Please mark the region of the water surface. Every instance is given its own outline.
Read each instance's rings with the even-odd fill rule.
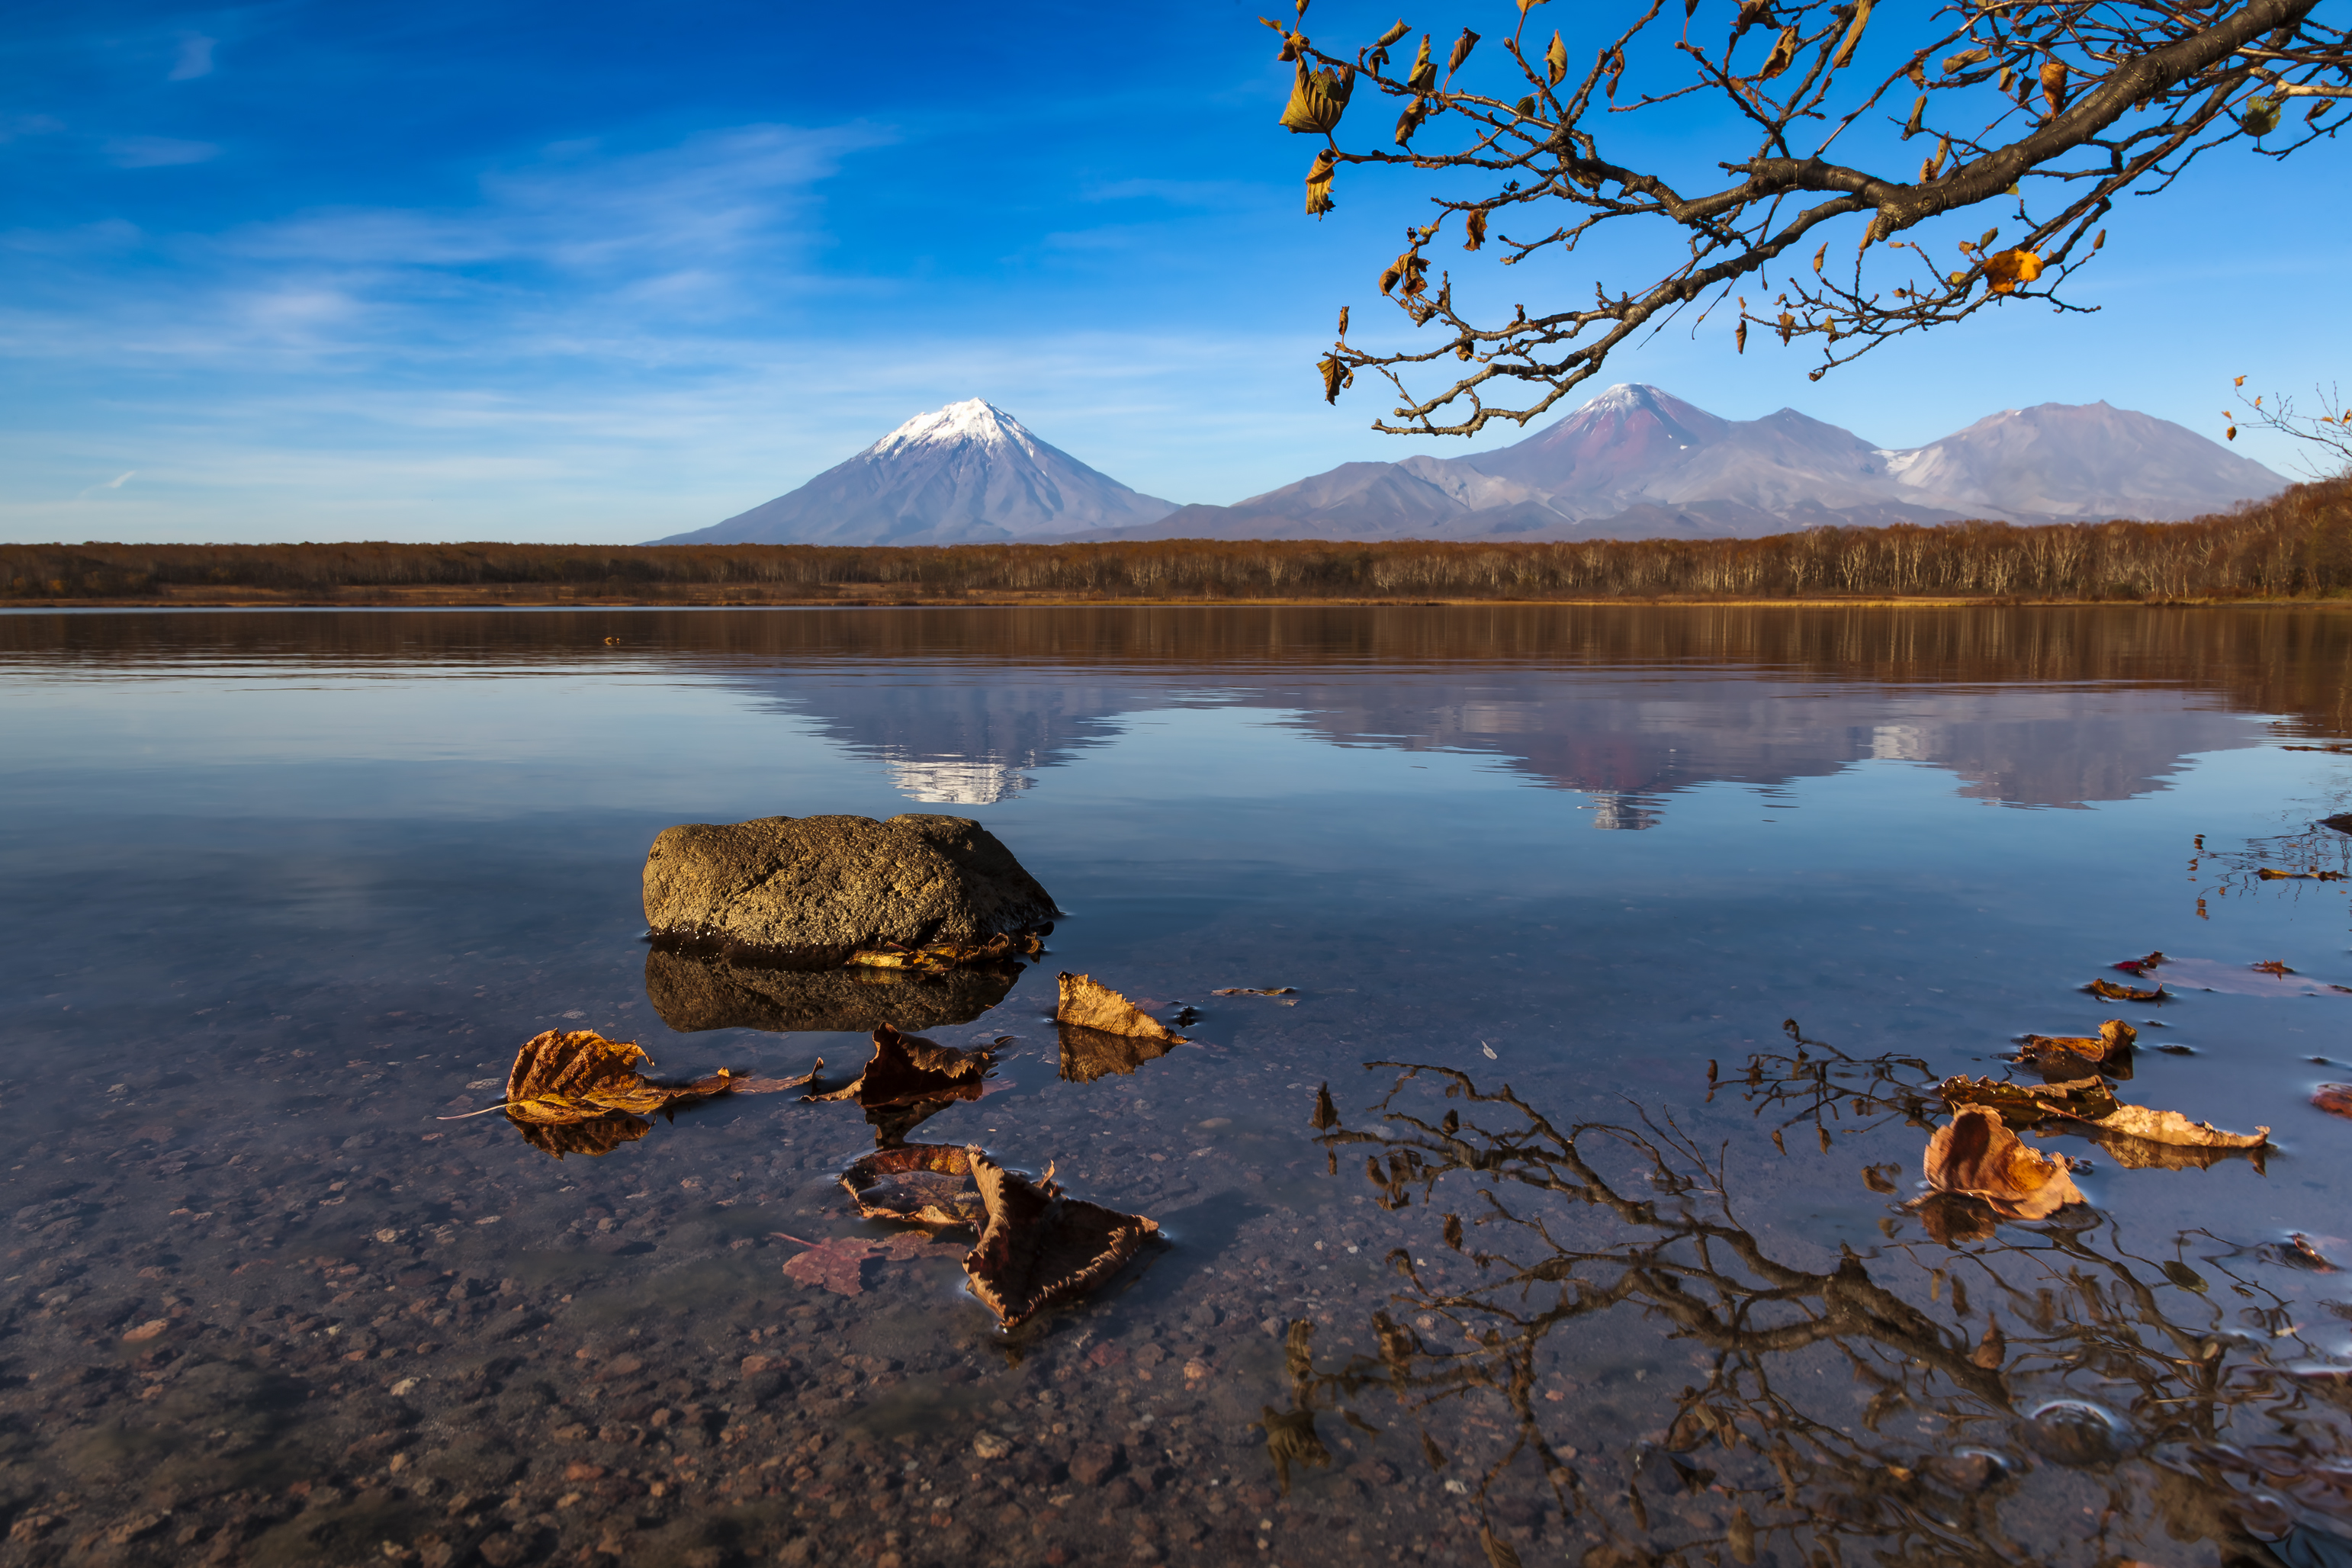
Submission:
[[[2352,634],[2323,613],[2066,610],[1379,608],[0,615],[9,1201],[0,1328],[0,1500],[15,1560],[155,1562],[1508,1563],[2344,1562],[2352,1531],[2350,1288],[2352,1126],[2309,1103],[2317,1084],[2351,1079],[2344,883],[2258,874],[2345,868],[2346,757],[2317,748],[2352,730]],[[855,1109],[777,1096],[718,1102],[559,1163],[489,1114],[518,1045],[551,1026],[637,1039],[677,1077],[862,1061],[865,1037],[704,1008],[641,938],[644,850],[671,823],[913,809],[970,814],[1001,836],[1067,910],[1045,958],[985,1013],[918,1021],[948,1044],[1013,1037],[992,1092],[920,1126],[1161,1224],[1167,1237],[1095,1298],[1006,1336],[964,1291],[952,1248],[866,1266],[854,1297],[785,1276],[803,1243],[866,1235],[835,1177],[874,1138]],[[2125,1099],[2273,1135],[2274,1150],[2175,1170],[2064,1137],[2090,1206],[1983,1233],[1910,1206],[1941,1076],[2006,1073],[2014,1036],[2087,1032],[2113,1016],[2142,1031]],[[1088,972],[1155,1009],[1198,1008],[1192,1045],[1087,1082],[1064,1074],[1050,1013],[1056,970]],[[2186,977],[2165,1005],[2100,1003],[2081,987],[2155,949]]]

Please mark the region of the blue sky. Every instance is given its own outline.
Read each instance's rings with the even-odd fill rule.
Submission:
[[[1138,489],[1181,501],[1231,501],[1345,460],[1473,447],[1374,436],[1366,384],[1328,409],[1312,369],[1341,302],[1386,331],[1373,280],[1429,194],[1406,180],[1342,174],[1338,212],[1319,225],[1299,210],[1311,142],[1276,127],[1288,77],[1252,5],[907,5],[888,11],[677,0],[664,5],[288,0],[213,8],[90,1],[13,14],[0,35],[0,539],[503,539],[635,541],[702,526],[793,488],[916,413],[975,395],[1004,405],[1045,438]],[[1793,406],[1888,446],[1918,445],[2006,405],[2105,399],[2218,434],[2231,375],[2294,392],[2331,379],[2345,358],[2340,169],[2329,146],[2282,165],[2229,151],[2164,196],[2119,208],[2105,255],[2075,290],[2095,317],[2008,308],[1809,383],[1807,353],[1679,330],[1613,361],[1607,381],[1645,380],[1729,418]],[[1611,255],[1502,272],[1468,257],[1461,290],[1587,297]],[[1369,40],[1398,9],[1318,0],[1308,28],[1325,45]],[[1444,40],[1465,23],[1496,37],[1517,14],[1507,0],[1402,13]],[[1534,13],[1580,52],[1615,6],[1559,3]],[[1726,155],[1698,117],[1657,155],[1684,171]],[[2241,447],[2283,469],[2293,455],[2242,437]]]

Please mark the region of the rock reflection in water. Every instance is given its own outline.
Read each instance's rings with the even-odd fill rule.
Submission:
[[[2352,1556],[2352,1370],[2317,1358],[2278,1297],[2238,1266],[2251,1249],[2183,1232],[2163,1250],[2203,1249],[2213,1281],[2182,1260],[2136,1255],[2120,1222],[1998,1226],[1962,1203],[1921,1241],[1891,1209],[1885,1246],[1811,1268],[1788,1259],[1743,1213],[1732,1171],[1753,1149],[1706,1147],[1667,1116],[1558,1125],[1530,1101],[1445,1068],[1375,1062],[1397,1076],[1366,1124],[1329,1126],[1318,1139],[1337,1160],[1359,1155],[1384,1208],[1422,1215],[1389,1259],[1403,1287],[1368,1326],[1378,1352],[1317,1358],[1310,1320],[1291,1326],[1288,1409],[1264,1417],[1271,1461],[1283,1483],[1326,1456],[1316,1418],[1335,1415],[1365,1431],[1393,1428],[1475,1506],[1492,1562],[1517,1562],[1519,1547],[1580,1543],[1584,1564],[2179,1560],[2178,1542],[2201,1542],[2223,1561],[2342,1563]],[[1813,1057],[1758,1056],[1737,1089],[1780,1125],[1837,1118],[1847,1139],[1874,1125],[1927,1126],[1919,1063]],[[1625,1421],[1603,1388],[1561,1382],[1561,1364],[1590,1366],[1611,1342],[1660,1332],[1691,1345],[1697,1371],[1652,1431]],[[2273,1329],[2261,1339],[2231,1331],[2221,1290]]]
[[[772,1032],[809,1031],[867,1032],[886,1025],[913,1033],[971,1022],[1003,1001],[1019,978],[1019,967],[959,969],[938,973],[854,967],[796,970],[656,946],[646,953],[646,990],[663,1023],[681,1034],[740,1027]]]

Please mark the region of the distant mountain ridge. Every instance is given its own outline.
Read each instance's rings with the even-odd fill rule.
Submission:
[[[1752,421],[1727,421],[1648,385],[1614,385],[1562,419],[1507,447],[1451,458],[1419,455],[1396,463],[1352,462],[1227,507],[1186,506],[1147,526],[1089,533],[1086,538],[1585,539],[1755,537],[1828,525],[1869,526],[1981,519],[2023,523],[2109,519],[2179,521],[2276,493],[2287,480],[2180,426],[2100,403],[2003,411],[1923,447],[1891,451],[1788,408]]]
[[[1789,408],[1747,422],[1724,419],[1646,384],[1613,385],[1570,414],[1507,447],[1455,457],[1350,462],[1229,506],[1182,506],[1139,494],[1037,439],[1007,413],[976,398],[919,417],[794,491],[709,528],[656,542],[920,544],[997,541],[1307,538],[1344,540],[1531,540],[1755,537],[1830,525],[1928,524],[1972,519],[2025,523],[2105,520],[2180,521],[2277,493],[2288,480],[2184,426],[2102,403],[2005,410],[1922,447],[1892,451]]]
[[[1086,530],[1145,525],[1175,510],[1175,504],[1135,491],[1037,438],[1009,414],[984,400],[970,399],[909,420],[867,448],[784,495],[705,529],[651,542],[656,543],[801,542],[847,544],[940,544],[1057,536]]]

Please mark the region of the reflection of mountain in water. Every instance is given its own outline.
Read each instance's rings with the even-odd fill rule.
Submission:
[[[409,669],[422,658],[487,668],[630,665],[730,681],[763,696],[845,749],[887,767],[909,800],[951,805],[1001,801],[1117,732],[1127,717],[1173,707],[1233,706],[1269,712],[1330,744],[1482,755],[1548,786],[1583,792],[1596,824],[1634,827],[1655,820],[1663,795],[1716,781],[1768,787],[1875,759],[1932,765],[1956,774],[1966,795],[2013,805],[2059,805],[2118,799],[2158,787],[2192,752],[2256,744],[2268,732],[2247,719],[2275,714],[2294,734],[2352,734],[2352,623],[2325,611],[2074,607],[1939,609],[1481,605],[1471,606],[1105,607],[898,610],[298,613],[0,617],[0,668],[87,668],[190,659],[262,671],[285,662]]]
[[[1272,711],[1306,734],[1344,747],[1481,754],[1543,786],[1585,793],[1595,827],[1640,829],[1656,823],[1664,795],[1716,782],[1766,787],[1833,774],[1868,759],[1924,763],[1956,774],[1964,795],[2009,805],[2055,806],[2122,799],[2157,788],[2192,753],[2258,744],[2265,732],[2209,694],[2166,685],[1834,682],[1774,668],[1625,669],[1532,663],[1354,669],[1220,671],[1213,693],[1173,672],[1019,669],[975,681],[968,669],[938,668],[936,680],[839,679],[829,671],[757,679],[751,683],[845,749],[882,763],[909,801],[981,805],[1006,799],[1113,735],[1127,718],[1173,706],[1227,706]]]

